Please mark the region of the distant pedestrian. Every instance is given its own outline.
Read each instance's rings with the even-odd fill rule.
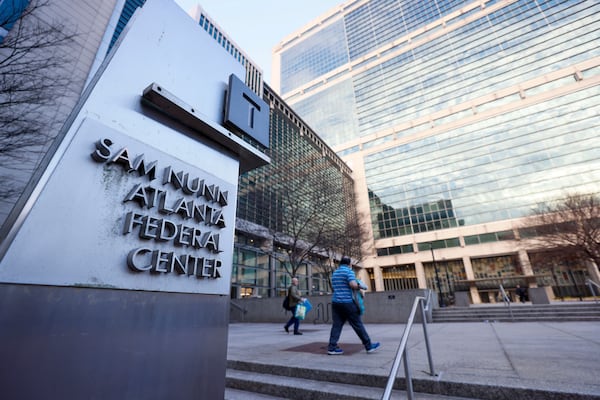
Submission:
[[[359,307],[354,303],[352,290],[367,289],[367,286],[360,286],[353,271],[350,267],[351,260],[347,257],[342,257],[339,268],[333,273],[332,278],[333,293],[332,302],[332,317],[333,321],[330,336],[327,353],[330,355],[339,355],[343,354],[343,350],[337,346],[344,324],[348,321],[366,349],[367,353],[371,353],[375,351],[380,347],[380,343],[376,342],[372,342],[362,322]]]
[[[292,280],[292,284],[288,287],[287,294],[289,301],[289,305],[292,316],[284,326],[284,330],[289,334],[289,327],[293,325],[294,329],[293,331],[294,335],[302,335],[299,329],[300,320],[295,316],[296,310],[297,305],[305,300],[301,295],[298,286],[299,281],[295,276]]]
[[[521,303],[525,303],[527,298],[527,296],[526,289],[521,287],[520,285],[516,285],[516,291],[515,289],[516,294],[519,298],[519,300]]]

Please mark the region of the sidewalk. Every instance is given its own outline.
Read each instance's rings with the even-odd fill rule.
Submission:
[[[434,370],[437,376],[430,376],[422,325],[414,324],[408,343],[412,380],[428,380],[433,383],[444,382],[491,386],[497,388],[507,387],[557,392],[553,399],[566,398],[571,393],[600,399],[600,322],[543,322],[497,323],[479,322],[475,323],[435,323],[427,325],[431,347]],[[282,320],[281,324],[261,323],[233,323],[229,325],[228,360],[280,365],[292,365],[297,367],[331,371],[360,373],[386,377],[390,373],[401,337],[405,328],[405,324],[367,324],[366,328],[372,340],[381,342],[381,348],[375,353],[367,354],[350,326],[345,324],[339,345],[345,351],[345,355],[331,356],[326,354],[330,325],[301,324],[302,337],[284,333]],[[397,376],[405,376],[402,362]]]

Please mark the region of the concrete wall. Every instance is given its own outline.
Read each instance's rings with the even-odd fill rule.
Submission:
[[[378,292],[369,292],[365,294],[365,313],[362,318],[364,323],[406,323],[410,314],[413,303],[416,296],[427,296],[429,289],[417,289],[413,290]],[[257,298],[231,300],[230,317],[230,322],[255,322],[284,323],[290,318],[291,314],[282,308],[283,297],[275,298]],[[308,314],[304,323],[325,324],[331,324],[331,296],[310,296],[308,298],[313,308]],[[415,321],[421,321],[421,311],[418,307]],[[437,307],[436,293],[432,293],[432,304]],[[431,321],[431,309],[427,314],[427,320]]]

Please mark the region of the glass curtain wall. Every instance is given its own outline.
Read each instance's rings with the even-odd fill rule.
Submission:
[[[592,60],[599,55],[600,3],[586,0],[562,1],[549,0],[481,3],[466,1],[402,1],[372,0],[355,7],[318,31],[297,39],[281,51],[282,68],[281,77],[283,95],[327,142],[345,155],[350,151],[362,151],[371,204],[371,218],[376,239],[406,235],[523,217],[537,204],[559,197],[567,191],[600,193],[600,162],[596,137],[599,128],[600,86],[588,83],[600,74],[600,67]],[[361,139],[361,145],[345,149],[345,143]]]
[[[280,76],[282,96],[337,152],[365,170],[358,185],[367,189],[358,195],[362,204],[369,203],[365,218],[372,226],[374,242],[371,263],[366,267],[378,269],[377,277],[390,265],[430,261],[427,243],[433,237],[450,242],[438,251],[455,259],[459,251],[471,259],[477,283],[463,282],[462,289],[479,289],[482,302],[491,301],[496,283],[533,284],[531,275],[524,279],[516,254],[526,258],[515,235],[516,227],[542,205],[564,198],[569,193],[600,194],[600,83],[600,2],[585,0],[560,1],[552,0],[482,1],[448,0],[373,0],[348,2],[296,35],[286,38],[274,54],[281,63]],[[436,287],[429,269],[425,268],[427,287]],[[385,278],[376,282],[380,290],[390,286]],[[417,244],[418,252],[410,252],[410,244]],[[486,230],[493,223],[497,231]]]
[[[271,263],[264,262],[265,258],[246,254],[244,249],[237,247],[238,261],[237,280],[234,285],[247,288],[254,284],[252,292],[271,296],[282,295],[291,283],[291,264],[286,252],[294,242],[304,242],[308,246],[317,238],[319,229],[341,233],[345,232],[347,223],[356,216],[353,184],[350,168],[265,84],[265,100],[270,103],[270,164],[245,173],[239,179],[237,214],[238,236],[250,236],[263,238],[260,250],[250,250],[265,255]],[[301,293],[330,293],[327,265],[329,261],[328,256],[317,248],[299,267],[296,272]],[[270,264],[270,281],[262,268]],[[308,229],[294,230],[295,225],[305,224]],[[260,267],[256,264],[255,260],[261,259]],[[239,293],[251,291],[247,289]]]

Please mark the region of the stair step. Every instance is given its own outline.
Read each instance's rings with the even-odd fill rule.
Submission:
[[[600,312],[575,312],[567,313],[545,312],[519,312],[504,310],[505,311],[487,312],[458,312],[450,313],[452,312],[442,313],[433,313],[434,316],[456,316],[471,315],[475,316],[496,315],[506,315],[512,313],[513,315],[530,316],[558,316],[566,318],[570,317],[587,316],[600,316]]]
[[[596,312],[592,313],[570,313],[566,314],[560,313],[528,313],[516,312],[512,311],[512,316],[513,315],[517,315],[525,317],[550,316],[556,316],[564,318],[574,317],[573,318],[579,317],[594,316],[600,316],[600,313]],[[511,311],[505,310],[507,311],[499,312],[481,313],[473,312],[451,313],[434,313],[433,316],[437,316],[441,317],[448,316],[477,316],[500,315],[498,316],[506,315],[510,315]]]
[[[281,400],[281,397],[270,396],[248,391],[237,390],[237,389],[226,388],[225,393],[224,400]]]
[[[600,321],[600,304],[594,303],[549,305],[537,305],[519,304],[517,303],[509,308],[505,305],[489,306],[456,307],[441,308],[432,310],[432,322],[465,322],[488,321],[516,322],[555,321]]]
[[[520,320],[516,319],[512,319],[509,317],[504,317],[500,318],[495,318],[475,319],[471,318],[453,319],[454,320],[446,319],[441,319],[433,320],[432,323],[463,323],[486,322],[569,322],[562,319],[540,319],[536,320],[530,319],[522,319]],[[595,319],[579,320],[575,322],[600,322],[600,318]]]
[[[237,400],[266,399],[293,399],[302,400],[306,399],[333,400],[355,400],[380,399],[384,392],[384,388],[374,388],[366,386],[321,381],[239,370],[228,368],[226,374],[227,389],[238,393],[239,397],[226,397],[226,399]],[[425,400],[468,400],[465,398],[423,393],[415,393],[415,398]],[[394,390],[391,397],[396,400],[408,398],[405,391]],[[254,398],[252,394],[259,396]]]
[[[387,378],[383,376],[362,373],[357,369],[356,373],[304,368],[289,367],[289,366],[229,360],[226,375],[226,388],[231,393],[239,393],[238,398],[232,395],[225,400],[266,400],[279,399],[306,400],[310,399],[329,400],[345,400],[380,399],[383,394]],[[443,374],[436,377],[424,378],[413,377],[414,399],[421,400],[488,400],[522,398],[533,400],[559,399],[564,400],[583,400],[599,398],[599,396],[540,389],[525,388],[521,386],[509,386],[492,382],[487,384],[450,381],[443,380]],[[407,399],[407,393],[403,390],[404,378],[399,376],[396,381],[397,388],[393,391],[391,396],[394,400]],[[258,397],[252,397],[254,393]]]
[[[538,311],[543,312],[547,311],[558,312],[574,312],[578,311],[587,312],[592,312],[600,310],[600,306],[592,307],[543,307],[545,308],[536,307],[518,306],[520,307],[511,306],[511,309],[518,311],[525,312]],[[498,306],[494,307],[455,307],[437,308],[432,311],[439,312],[448,312],[465,311],[467,310],[481,312],[486,312],[498,310],[508,309],[508,306]]]
[[[548,310],[569,312],[575,310],[587,310],[596,311],[600,309],[600,304],[583,304],[578,306],[570,305],[559,306],[551,305],[542,306],[540,305],[513,305],[510,307],[515,310],[526,311],[543,311]],[[455,307],[435,308],[433,312],[448,312],[464,310],[468,310],[485,312],[490,310],[507,309],[508,306],[501,304],[494,306],[481,306],[459,307]]]

